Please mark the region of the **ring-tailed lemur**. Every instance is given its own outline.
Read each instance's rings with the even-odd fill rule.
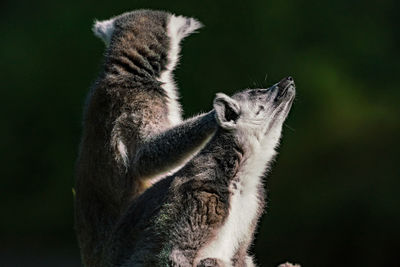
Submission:
[[[84,266],[104,266],[104,245],[117,221],[127,208],[130,202],[136,198],[148,187],[192,158],[211,138],[217,126],[213,113],[203,114],[188,120],[182,121],[180,107],[172,73],[178,61],[181,40],[202,26],[196,19],[177,16],[162,11],[140,10],[123,14],[105,21],[96,22],[93,29],[95,34],[106,43],[106,52],[102,71],[91,89],[86,104],[83,125],[83,134],[76,169],[76,186],[75,225]]]
[[[295,93],[294,80],[289,77],[268,89],[260,89],[246,90],[229,97],[223,94],[217,94],[214,103],[215,118],[219,126],[213,137],[205,147],[178,172],[156,183],[133,202],[125,216],[121,219],[108,245],[110,249],[108,262],[114,266],[254,266],[252,258],[247,254],[258,219],[262,213],[264,204],[264,193],[262,178],[270,161],[274,157],[281,133],[282,125],[291,107]]]

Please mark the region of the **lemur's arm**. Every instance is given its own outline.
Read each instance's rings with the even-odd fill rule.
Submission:
[[[136,154],[133,158],[131,164],[133,174],[137,177],[144,179],[153,177],[155,175],[173,170],[188,160],[206,144],[213,135],[217,127],[217,123],[215,117],[215,112],[212,111],[187,120],[176,126],[162,133],[150,138],[141,144]]]

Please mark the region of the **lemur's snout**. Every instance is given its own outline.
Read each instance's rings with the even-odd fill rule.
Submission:
[[[294,79],[290,76],[283,79],[276,85],[278,90],[277,100],[279,99],[283,99],[288,93],[289,91],[293,91],[295,90],[295,86]]]
[[[290,76],[288,77],[287,77],[281,80],[277,85],[281,90],[286,88],[290,85],[295,85],[294,83],[294,79]]]

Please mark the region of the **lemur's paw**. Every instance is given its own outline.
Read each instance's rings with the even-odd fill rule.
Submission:
[[[281,264],[277,267],[302,267],[298,264],[292,264],[288,262]]]
[[[197,267],[223,267],[226,265],[223,262],[217,259],[213,258],[208,258],[201,260]]]

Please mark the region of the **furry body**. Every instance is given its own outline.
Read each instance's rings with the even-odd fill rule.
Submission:
[[[274,152],[279,140],[282,124],[290,108],[294,95],[294,85],[290,83],[286,87],[287,92],[279,96],[284,89],[278,85],[268,90],[248,90],[237,94],[232,98],[219,94],[215,101],[215,117],[220,127],[205,148],[176,173],[157,183],[143,193],[133,204],[119,223],[109,244],[111,257],[109,261],[112,266],[254,266],[252,258],[247,254],[258,219],[262,213],[264,204],[264,191],[262,185],[262,177],[275,152]],[[232,112],[238,115],[232,117]],[[234,106],[239,107],[235,112]]]
[[[107,45],[103,69],[89,94],[84,117],[84,129],[77,166],[76,197],[76,228],[84,266],[252,266],[253,262],[247,253],[259,217],[265,204],[261,178],[274,154],[280,135],[282,124],[290,108],[294,88],[289,94],[277,85],[269,90],[251,90],[240,93],[231,98],[221,95],[217,96],[214,104],[215,110],[182,122],[178,97],[171,73],[177,63],[181,40],[199,27],[200,23],[193,19],[169,14],[165,12],[142,10],[132,12],[95,24],[94,31]]]
[[[116,223],[135,199],[152,184],[177,169],[190,159],[204,146],[216,129],[216,122],[212,114],[203,114],[185,121],[181,122],[181,111],[172,77],[172,73],[179,56],[179,42],[202,25],[195,20],[159,11],[141,10],[123,14],[103,22],[95,22],[94,31],[107,45],[102,71],[90,91],[86,105],[83,124],[83,133],[76,170],[76,187],[75,224],[83,261],[86,266],[107,266],[105,252],[105,243],[109,238]]]

